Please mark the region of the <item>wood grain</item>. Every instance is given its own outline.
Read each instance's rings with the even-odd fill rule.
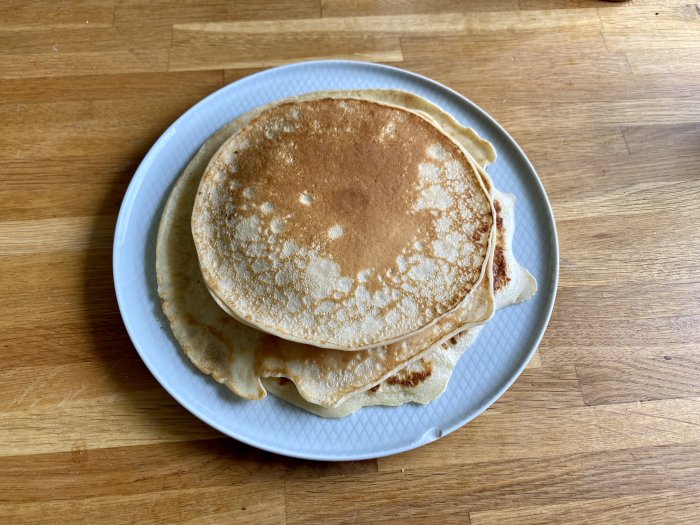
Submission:
[[[660,524],[694,523],[700,510],[699,493],[695,491],[681,491],[647,495],[624,496],[619,498],[604,498],[587,501],[492,511],[482,511],[469,514],[473,525],[485,524],[513,525],[574,523],[583,522],[593,524],[605,524],[631,521],[650,522]]]
[[[444,12],[453,13],[463,11],[464,4],[459,0],[401,0],[397,1],[387,0],[321,0],[323,17],[340,17],[378,15],[423,14],[434,14]],[[468,11],[472,12],[483,11],[507,11],[518,10],[517,0],[474,0],[469,3]]]
[[[700,6],[687,0],[634,0],[626,3],[585,0],[383,0],[159,1],[35,0],[0,5],[0,335],[0,523],[397,523],[697,523],[700,515],[700,229]],[[186,109],[221,86],[272,65],[316,58],[354,58],[395,64],[441,81],[478,103],[510,131],[536,166],[556,213],[561,250],[561,285],[550,325],[532,362],[506,394],[471,424],[418,450],[377,460],[328,464],[279,457],[230,440],[193,417],[164,391],[137,356],[121,320],[114,296],[111,268],[113,232],[121,200],[136,167],[158,136]]]
[[[168,67],[171,71],[240,68],[251,68],[277,65],[302,59],[347,59],[395,62],[403,59],[399,38],[391,35],[375,34],[341,34],[326,30],[319,23],[315,30],[278,33],[274,27],[262,28],[260,33],[247,33],[243,26],[250,22],[236,24],[203,24],[191,24],[175,26]],[[317,50],[313,56],[309,56],[309,49]]]
[[[142,522],[167,524],[176,522],[194,522],[206,519],[211,522],[260,523],[284,523],[285,514],[283,482],[260,483],[246,483],[241,486],[217,487],[195,490],[189,490],[185,493],[178,489],[171,491],[159,490],[157,499],[147,492],[125,497],[113,496],[85,498],[77,501],[57,500],[41,503],[20,503],[0,504],[0,512],[13,522],[25,522],[50,524],[55,523],[55,516],[79,516],[84,523],[93,523],[106,517],[121,522]]]
[[[110,1],[90,0],[65,0],[57,2],[46,2],[34,0],[26,2],[11,2],[3,3],[0,7],[0,18],[3,22],[3,28],[18,31],[37,28],[44,29],[59,27],[84,27],[89,26],[108,27],[112,25],[114,18],[114,2]]]
[[[530,458],[473,464],[457,473],[451,460],[455,457],[435,459],[430,468],[413,468],[407,465],[387,471],[378,479],[372,474],[301,481],[286,485],[288,510],[287,519],[290,523],[352,521],[368,523],[377,518],[387,518],[387,508],[391,509],[392,517],[436,522],[451,521],[458,524],[467,513],[496,509],[506,509],[587,501],[605,494],[610,498],[684,490],[696,484],[700,469],[697,443],[656,447],[631,448],[626,450],[564,455],[551,458]],[[311,509],[305,503],[311,496],[316,503]],[[338,498],[342,498],[343,505],[331,505]],[[452,474],[441,473],[440,466]]]

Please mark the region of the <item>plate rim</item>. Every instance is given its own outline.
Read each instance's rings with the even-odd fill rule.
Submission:
[[[352,461],[372,459],[394,455],[421,447],[447,435],[466,425],[480,415],[505,393],[523,372],[537,350],[549,324],[558,290],[560,263],[559,242],[555,219],[551,204],[541,179],[534,167],[519,145],[508,132],[487,112],[468,98],[451,88],[424,75],[394,66],[373,62],[349,60],[310,60],[295,62],[261,70],[225,85],[198,101],[183,113],[161,133],[137,167],[129,183],[121,203],[115,227],[112,249],[112,274],[119,312],[130,339],[139,356],[159,384],[184,408],[201,421],[227,436],[255,448],[292,458],[321,461]],[[257,442],[245,436],[241,436],[210,419],[206,414],[199,412],[179,393],[171,389],[165,379],[141,348],[126,310],[124,295],[117,275],[120,269],[118,258],[120,233],[128,227],[127,213],[133,208],[127,204],[134,200],[148,168],[153,162],[157,154],[180,123],[191,117],[199,107],[204,105],[211,99],[241,83],[254,81],[258,77],[277,72],[316,66],[367,67],[402,75],[448,93],[477,113],[508,140],[532,174],[537,190],[543,197],[548,226],[551,231],[551,243],[552,257],[549,277],[550,291],[544,304],[541,326],[533,338],[525,357],[516,370],[502,386],[467,417],[440,431],[430,439],[411,442],[405,445],[368,453],[335,455],[298,452]]]

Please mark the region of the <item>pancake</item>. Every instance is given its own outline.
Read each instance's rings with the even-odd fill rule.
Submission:
[[[225,127],[206,143],[188,165],[172,191],[163,213],[158,235],[156,260],[159,293],[173,332],[184,352],[197,367],[242,397],[249,399],[260,399],[267,394],[260,380],[266,377],[285,377],[291,379],[303,398],[318,405],[336,406],[353,394],[371,387],[426,353],[429,349],[470,325],[488,320],[493,312],[493,294],[490,271],[485,272],[484,278],[459,309],[444,318],[421,334],[401,342],[366,351],[352,352],[316,348],[271,336],[238,322],[224,312],[211,297],[203,283],[190,227],[191,212],[199,182],[210,158],[226,139],[257,113],[252,111]],[[494,158],[493,149],[487,141],[469,143],[472,155],[484,158]],[[440,116],[439,108],[426,106],[426,101],[412,94],[414,106],[425,108]],[[483,182],[490,187],[490,182],[484,173]],[[373,92],[373,96],[382,96],[383,92]],[[385,96],[397,96],[392,91]]]
[[[345,98],[360,97],[364,99],[397,106],[416,112],[439,127],[458,143],[476,166],[482,169],[493,163],[496,159],[496,152],[492,144],[480,136],[471,128],[463,126],[451,115],[445,112],[438,106],[427,100],[412,93],[400,90],[363,89],[363,90],[328,91],[322,93],[324,97],[335,98]],[[307,97],[303,95],[296,98],[303,100]]]
[[[463,322],[480,321],[469,317],[463,307],[484,278],[489,255],[494,209],[482,176],[464,149],[429,118],[400,106],[359,97],[335,98],[320,94],[281,102],[259,111],[237,130],[213,156],[201,180],[192,214],[192,231],[205,284],[218,304],[233,317],[260,330],[289,340],[319,347],[353,351],[384,346],[421,333],[461,306]]]
[[[445,390],[454,369],[462,355],[474,344],[483,326],[477,326],[466,330],[435,347],[423,357],[411,363],[379,384],[352,396],[336,407],[324,407],[310,403],[300,396],[293,383],[283,378],[278,379],[268,378],[262,381],[269,392],[303,409],[321,416],[331,418],[345,417],[366,406],[396,406],[411,402],[425,404],[437,399]],[[497,310],[526,300],[536,293],[537,284],[533,276],[516,261],[511,247],[515,228],[514,213],[515,197],[494,190],[494,202],[497,212],[497,240],[495,249],[498,256],[492,260],[496,306]]]

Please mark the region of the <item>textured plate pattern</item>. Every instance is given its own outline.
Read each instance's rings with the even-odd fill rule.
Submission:
[[[139,167],[129,187],[121,207],[114,242],[114,278],[120,309],[132,341],[149,369],[168,392],[197,417],[230,436],[257,447],[290,456],[326,460],[344,460],[379,457],[418,447],[453,431],[481,413],[505,391],[525,367],[534,352],[548,322],[555,295],[558,272],[558,252],[555,227],[549,203],[537,175],[519,147],[497,123],[473,103],[434,81],[396,68],[367,63],[343,61],[323,61],[294,64],[251,75],[212,94],[185,113],[158,140]],[[495,144],[499,159],[487,169],[499,189],[517,195],[514,249],[517,258],[537,278],[539,291],[531,301],[499,311],[482,332],[475,346],[463,356],[446,391],[438,400],[426,406],[408,405],[397,408],[367,408],[345,419],[327,420],[311,415],[270,396],[259,402],[243,401],[193,367],[180,351],[161,309],[155,282],[155,241],[161,211],[173,184],[188,161],[212,133],[237,116],[256,107],[289,96],[319,90],[362,88],[398,88],[413,92],[436,103]]]

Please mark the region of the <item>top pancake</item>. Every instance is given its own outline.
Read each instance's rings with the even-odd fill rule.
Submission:
[[[491,199],[478,172],[463,149],[431,121],[414,111],[370,100],[350,97],[344,99],[321,97],[284,101],[261,112],[228,140],[213,157],[201,181],[192,214],[192,231],[204,279],[213,297],[229,314],[259,329],[294,341],[343,350],[360,350],[398,341],[427,327],[458,306],[483,277],[494,213]]]

